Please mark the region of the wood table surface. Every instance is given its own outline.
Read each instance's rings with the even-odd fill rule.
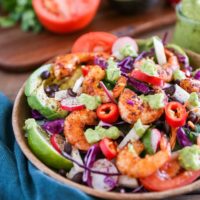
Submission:
[[[7,95],[13,102],[20,88],[32,71],[21,73],[8,72],[1,70],[0,71],[0,91],[1,91],[6,95]],[[103,22],[98,20],[98,18],[102,18],[103,15],[104,17],[104,13],[100,12],[96,17],[94,21],[95,22],[99,22],[99,26],[95,25],[90,26],[88,30],[99,30],[106,31],[118,28],[119,22],[117,21],[121,21],[120,24],[123,24],[123,22],[128,22],[129,20],[129,16],[125,16],[118,18],[117,17],[116,12],[114,15],[113,13],[109,14],[105,13],[104,21]],[[140,25],[146,22],[147,17],[151,18],[162,17],[161,15],[161,11],[159,11],[157,15],[157,10],[152,10],[148,12],[147,12],[145,17],[141,15],[136,15],[132,22],[130,23],[135,23],[136,25]],[[159,29],[137,36],[143,38],[153,35],[157,35],[162,36],[167,30],[170,34],[169,39],[172,36],[174,27],[173,26],[169,26],[161,29]],[[191,194],[181,196],[173,198],[170,198],[170,200],[200,200],[200,189],[199,192],[195,192]],[[74,36],[69,34],[68,39],[68,41],[71,37],[73,38]],[[70,40],[68,48],[69,48],[71,44]],[[0,39],[1,37],[1,30],[0,32]],[[108,17],[109,16],[108,20],[106,17]],[[34,40],[34,37],[31,38]],[[18,32],[20,32],[19,29]]]

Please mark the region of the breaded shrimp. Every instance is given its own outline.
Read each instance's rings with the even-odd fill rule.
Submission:
[[[87,63],[91,64],[91,61],[94,61],[95,56],[99,56],[108,57],[108,55],[104,53],[88,53],[84,52],[86,53],[76,53],[68,54],[61,56],[57,57],[53,65],[53,73],[57,80],[62,79],[62,78],[71,76],[77,67],[81,65],[83,63]]]
[[[148,155],[144,158],[140,158],[139,155],[132,152],[131,151],[127,146],[118,153],[116,161],[116,165],[118,169],[122,175],[126,175],[135,178],[143,178],[149,176],[154,173],[167,162],[170,158],[170,153],[169,145],[167,145],[166,149],[158,151],[156,154],[150,156]]]
[[[196,92],[197,92],[200,97],[200,81],[195,79],[190,78],[188,79],[184,79],[180,81],[180,87],[181,87],[189,93]]]
[[[164,112],[164,108],[156,109],[152,109],[149,105],[148,103],[144,102],[143,105],[143,111],[140,116],[140,118],[143,124],[149,124],[159,119]]]
[[[105,70],[104,70],[100,67],[97,65],[95,65],[91,67],[88,73],[83,82],[82,88],[82,92],[93,96],[99,96],[101,99],[103,103],[111,102],[104,90],[99,85],[100,81],[104,79],[105,75]]]
[[[90,145],[86,140],[85,136],[84,135],[84,127],[87,125],[96,125],[97,123],[97,117],[95,112],[85,109],[81,110],[72,112],[66,117],[64,127],[64,134],[69,143],[73,145],[77,148],[85,151],[89,149]]]
[[[158,72],[159,76],[166,82],[168,82],[172,81],[173,77],[173,72],[178,69],[180,69],[180,64],[179,64],[177,56],[172,52],[167,49],[165,49],[165,53],[167,57],[167,63],[162,66],[159,67]]]
[[[129,89],[125,89],[121,95],[120,96],[118,104],[120,115],[123,120],[131,124],[133,124],[140,118],[143,124],[149,124],[155,121],[160,118],[164,111],[164,108],[158,109],[152,109],[149,105],[148,103],[141,101],[143,100],[139,98],[136,93]]]
[[[124,89],[124,90],[120,96],[119,99],[118,106],[121,118],[125,121],[131,124],[135,123],[140,117],[142,112],[143,112],[144,108],[143,107],[143,103],[142,99],[139,98],[136,93],[129,89]]]
[[[125,88],[127,84],[127,78],[123,76],[120,76],[120,77],[117,82],[112,92],[113,92],[113,96],[114,98],[118,98]]]

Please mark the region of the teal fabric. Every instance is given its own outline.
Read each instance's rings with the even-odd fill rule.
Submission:
[[[93,198],[80,191],[76,189],[63,184],[54,180],[46,175],[35,167],[26,159],[15,140],[14,135],[12,129],[11,119],[12,109],[12,104],[7,97],[0,93],[0,200],[11,200],[15,199],[20,200],[64,200],[95,200]]]

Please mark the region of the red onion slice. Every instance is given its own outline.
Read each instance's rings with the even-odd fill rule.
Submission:
[[[136,42],[133,38],[127,37],[122,37],[118,39],[117,39],[115,43],[113,44],[112,49],[112,53],[116,58],[121,59],[122,59],[121,55],[120,54],[120,50],[126,46],[126,45],[130,45],[135,51],[136,52],[138,52],[138,46]]]
[[[84,80],[84,78],[82,75],[75,83],[75,84],[72,90],[74,93],[78,93],[79,90]]]
[[[105,191],[109,191],[116,187],[118,180],[118,176],[109,176],[97,174],[91,173],[91,183],[93,188],[98,190]],[[118,171],[114,164],[106,159],[100,159],[96,161],[95,161],[92,168],[94,170],[102,172],[117,173]]]
[[[61,107],[63,110],[70,111],[80,110],[86,107],[85,106],[85,105],[79,103],[79,100],[78,102],[77,98],[70,97],[66,99],[63,99],[61,102]]]
[[[117,103],[115,99],[113,97],[110,92],[106,87],[104,83],[101,81],[100,80],[100,85],[107,95],[111,102],[115,103],[116,104]]]

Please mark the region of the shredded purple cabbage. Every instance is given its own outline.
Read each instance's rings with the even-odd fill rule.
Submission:
[[[141,186],[139,186],[132,191],[132,193],[141,193],[148,192],[144,187],[142,184]]]
[[[181,126],[177,131],[177,139],[180,146],[184,147],[188,146],[192,146],[193,144],[189,139],[186,134],[183,128]]]
[[[184,69],[190,71],[191,72],[192,71],[192,67],[190,66],[188,58],[186,56],[181,54],[174,51],[175,50],[170,48],[169,50],[171,51],[176,55],[179,62],[180,63],[181,63]]]
[[[51,121],[46,121],[42,126],[43,129],[49,133],[54,134],[58,134],[62,132],[63,132],[64,124],[64,119],[59,119]]]
[[[122,60],[118,63],[118,67],[119,66],[121,71],[125,73],[128,73],[132,71],[134,67],[133,64],[134,66],[134,59],[133,58],[129,56],[130,57],[127,57]]]
[[[99,65],[102,69],[106,69],[108,65],[107,61],[103,58],[101,57],[96,56],[94,59],[94,63],[95,65]]]
[[[110,176],[106,176],[104,179],[104,183],[106,184],[111,188],[117,187],[116,186],[116,180],[115,180]]]
[[[96,159],[97,156],[100,152],[100,148],[98,144],[93,144],[95,145],[91,146],[87,152],[87,153],[84,159],[85,166],[88,168],[91,168]],[[91,185],[91,180],[90,171],[86,170],[85,169],[83,176],[83,182],[86,182],[90,187]]]
[[[140,53],[135,60],[135,62],[139,61],[140,60],[146,56],[147,52],[144,51]]]
[[[167,32],[165,32],[163,36],[162,42],[164,46],[165,45],[167,44],[167,41],[169,33]]]
[[[63,150],[62,155],[66,158],[80,167],[90,172],[91,173],[98,174],[106,176],[118,176],[121,174],[119,173],[114,173],[104,172],[91,169],[93,168],[87,167],[84,163],[84,165],[73,159],[72,156],[71,156],[65,152]]]
[[[149,57],[153,57],[155,54],[155,49],[153,48],[151,48],[150,51],[145,51],[141,52],[135,60],[135,62],[136,62],[142,59],[143,58]]]
[[[195,79],[200,80],[200,70],[199,70],[195,73],[194,78]]]
[[[115,125],[119,125],[128,124],[128,123],[124,121],[120,121],[115,123],[113,124]]]
[[[146,84],[136,80],[137,79],[135,79],[131,77],[130,76],[128,82],[130,86],[131,86],[139,92],[145,94],[149,94],[151,91],[150,87]]]
[[[33,118],[37,120],[41,120],[45,118],[44,117],[43,115],[38,112],[40,111],[35,110],[31,110],[31,114]]]
[[[127,104],[132,105],[130,106],[134,106],[134,102],[131,100],[127,100]]]

